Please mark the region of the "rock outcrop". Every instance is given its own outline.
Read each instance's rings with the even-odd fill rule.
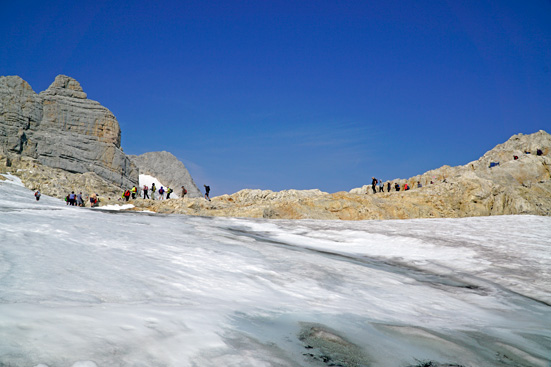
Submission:
[[[140,174],[145,174],[155,177],[168,186],[174,189],[177,194],[180,194],[181,185],[186,187],[188,197],[202,197],[202,193],[197,187],[185,165],[173,155],[165,151],[160,152],[149,152],[138,156],[132,155],[129,156],[133,162],[139,169]]]
[[[77,81],[64,75],[59,75],[47,90],[37,95],[26,81],[17,76],[0,77],[0,155],[5,156],[8,162],[23,157],[29,157],[46,166],[61,169],[70,173],[83,173],[92,172],[117,187],[128,187],[138,184],[138,169],[123,152],[120,145],[121,133],[119,125],[114,115],[106,108],[95,101],[89,100]]]
[[[505,143],[497,146],[478,160],[459,167],[445,166],[408,179],[393,180],[402,185],[407,182],[411,189],[407,191],[395,191],[373,194],[369,185],[346,192],[326,193],[316,190],[289,190],[278,192],[267,190],[243,190],[233,194],[216,197],[209,201],[202,199],[178,199],[161,202],[148,200],[135,201],[136,211],[145,209],[158,212],[196,215],[291,219],[330,219],[353,220],[376,219],[445,218],[515,214],[551,215],[551,134],[542,131],[529,135],[515,135]],[[500,164],[490,168],[492,162]],[[417,182],[421,182],[422,187],[417,187]],[[543,154],[537,155],[538,149]]]

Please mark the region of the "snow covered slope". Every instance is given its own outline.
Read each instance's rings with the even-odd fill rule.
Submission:
[[[0,366],[294,366],[415,366],[432,361],[432,365],[491,366],[549,366],[551,362],[551,217],[505,216],[475,218],[393,221],[277,221],[116,212],[66,206],[63,201],[44,196],[36,203],[32,192],[14,182],[0,181]]]

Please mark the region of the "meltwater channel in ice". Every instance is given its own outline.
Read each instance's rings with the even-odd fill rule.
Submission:
[[[0,366],[92,367],[97,366],[430,366],[551,366],[551,217],[526,216],[350,222],[333,221],[214,218],[107,211],[66,206],[64,202],[44,195],[39,202],[11,175],[7,181],[0,181]]]

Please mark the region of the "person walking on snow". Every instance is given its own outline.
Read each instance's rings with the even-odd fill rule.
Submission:
[[[36,199],[36,201],[39,201],[41,194],[39,190],[37,190],[34,195]]]
[[[77,194],[77,206],[82,207],[84,207],[84,201],[82,196],[82,192],[79,192],[78,196]]]

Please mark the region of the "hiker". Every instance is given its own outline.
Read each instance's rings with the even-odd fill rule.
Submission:
[[[76,194],[75,196],[74,192],[73,190],[69,196],[69,205],[74,206],[75,206],[76,200]]]
[[[421,185],[420,181],[417,182],[417,187],[420,188],[422,187],[422,183]]]
[[[211,201],[210,198],[209,194],[210,192],[210,186],[204,185],[205,189],[205,199],[208,199],[206,200]]]
[[[82,192],[79,192],[78,196],[77,194],[77,206],[82,207],[84,206],[84,200],[83,202]]]
[[[406,182],[404,185],[404,191],[406,191],[410,189],[408,184]]]
[[[159,192],[160,196],[160,199],[158,200],[162,200],[164,199],[164,195],[165,191],[162,185],[161,187],[158,192]]]
[[[167,187],[167,192],[166,190],[167,196],[166,198],[167,200],[170,199],[170,194],[174,191],[169,187]]]
[[[543,155],[543,151],[541,149],[537,149],[536,155],[539,156]]]
[[[395,183],[395,189],[397,192],[400,191],[400,185],[397,183]]]
[[[143,198],[146,199],[146,198],[149,199],[148,191],[149,189],[147,185],[144,185],[143,188],[143,196],[144,194]]]
[[[90,197],[90,201],[91,207],[97,207],[99,202],[99,200],[97,196],[97,194],[93,193]]]
[[[131,195],[133,200],[136,199],[137,189],[135,185],[134,185],[131,190]]]
[[[156,183],[152,183],[151,188],[151,199],[154,200],[155,200],[156,189],[155,184]]]
[[[128,200],[129,202],[130,194],[131,196],[130,190],[127,189],[124,193],[123,196],[127,202]]]
[[[378,180],[374,177],[372,177],[372,188],[374,195],[376,192],[376,186],[378,182]]]
[[[41,194],[39,190],[37,190],[34,194],[34,195],[36,199],[36,201],[39,201]]]
[[[187,193],[187,191],[183,185],[182,188],[182,192],[181,197],[184,198]]]
[[[390,180],[387,184],[387,192],[389,192],[390,194],[391,190],[391,183]]]
[[[384,185],[382,181],[382,180],[379,179],[378,182],[379,182],[378,186],[379,184],[379,192],[384,192]]]

